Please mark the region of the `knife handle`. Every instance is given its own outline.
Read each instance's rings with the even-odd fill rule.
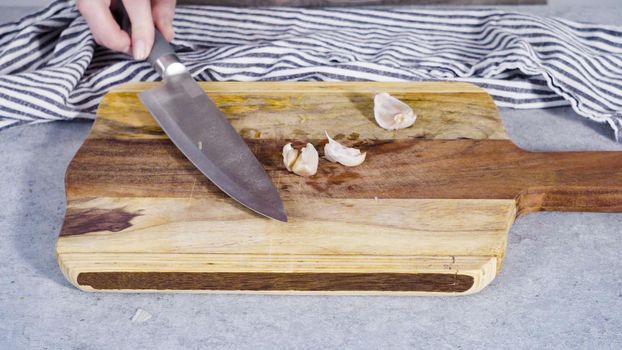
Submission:
[[[147,60],[158,72],[161,76],[171,75],[185,70],[185,67],[182,65],[173,48],[157,28],[154,28],[154,41],[153,46],[147,58]],[[114,16],[122,29],[131,35],[131,22],[123,3],[123,1],[117,1],[113,10]]]

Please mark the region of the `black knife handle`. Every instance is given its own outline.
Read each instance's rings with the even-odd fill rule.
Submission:
[[[162,61],[179,61],[176,57],[174,49],[166,40],[157,28],[153,28],[155,33],[153,46],[147,59],[156,69],[160,74],[167,69],[166,68]],[[121,28],[131,36],[131,22],[126,10],[121,0],[117,0],[113,12],[114,15]],[[162,57],[172,55],[174,59],[161,60]]]

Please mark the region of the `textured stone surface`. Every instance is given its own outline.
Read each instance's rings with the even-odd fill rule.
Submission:
[[[459,298],[274,296],[113,294],[89,294],[78,291],[65,281],[55,262],[54,245],[65,207],[63,176],[67,164],[88,133],[90,122],[61,122],[43,125],[18,127],[0,132],[0,301],[0,349],[177,349],[229,348],[246,349],[269,348],[408,348],[413,347],[442,349],[567,348],[616,349],[622,347],[622,274],[620,270],[622,214],[546,213],[532,214],[518,220],[511,231],[505,264],[500,276],[483,293]],[[546,110],[501,110],[510,137],[521,147],[532,150],[621,150],[622,146],[612,142],[609,128],[580,118],[566,108]],[[617,0],[553,0],[548,7],[529,7],[527,11],[595,22],[622,24],[622,4]],[[138,308],[153,316],[142,324],[130,321]],[[3,21],[27,10],[1,10]]]

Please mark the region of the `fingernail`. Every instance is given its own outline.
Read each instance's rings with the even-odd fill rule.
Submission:
[[[136,40],[133,45],[133,55],[136,60],[143,60],[147,57],[146,46],[143,40]]]

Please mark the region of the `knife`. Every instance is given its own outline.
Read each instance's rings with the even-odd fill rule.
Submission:
[[[264,216],[285,222],[287,218],[282,201],[276,188],[260,162],[256,158],[247,145],[223,114],[201,88],[178,58],[174,50],[156,28],[153,47],[147,59],[161,76],[165,83],[157,88],[144,91],[139,94],[140,99],[164,131],[176,146],[204,175],[222,191],[246,207]],[[130,33],[131,27],[130,21],[122,1],[116,1],[115,16],[124,30]]]

